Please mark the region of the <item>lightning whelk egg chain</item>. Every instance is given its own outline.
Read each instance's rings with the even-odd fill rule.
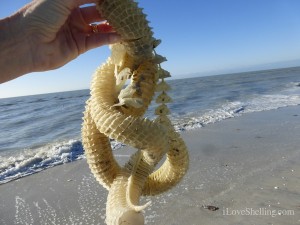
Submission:
[[[143,205],[139,203],[141,196],[157,195],[168,190],[177,184],[187,171],[189,159],[185,143],[174,129],[168,116],[171,112],[166,104],[172,101],[166,92],[171,88],[164,79],[170,77],[170,73],[161,68],[161,63],[167,59],[155,53],[154,48],[160,44],[160,40],[155,39],[145,15],[136,2],[129,0],[102,0],[97,3],[98,10],[121,37],[122,41],[117,44],[111,45],[111,55],[104,64],[97,69],[92,79],[91,86],[91,96],[87,102],[82,129],[82,140],[88,164],[97,181],[109,191],[106,208],[106,224],[111,225],[137,225],[144,224],[144,217],[141,211],[151,203],[149,202]],[[120,166],[115,159],[110,144],[110,138],[131,146],[137,149],[136,153],[131,156],[129,160],[124,166]],[[159,106],[155,109],[156,119],[150,120],[143,117],[156,91],[159,93],[156,102]],[[155,167],[166,154],[166,158],[162,166],[155,171]],[[131,82],[124,88],[127,79]]]

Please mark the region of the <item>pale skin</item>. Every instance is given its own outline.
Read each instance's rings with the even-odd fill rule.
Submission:
[[[0,20],[0,84],[31,72],[44,71],[55,69],[61,67],[81,54],[89,50],[103,45],[117,43],[120,39],[119,35],[115,33],[111,27],[104,23],[97,25],[97,33],[94,32],[90,25],[92,23],[105,21],[99,13],[94,5],[82,8],[81,5],[89,3],[95,3],[97,0],[34,0],[11,16]]]

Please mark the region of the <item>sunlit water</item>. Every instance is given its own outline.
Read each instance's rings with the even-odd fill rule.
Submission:
[[[0,99],[0,184],[61,164],[74,161],[84,157],[80,134],[83,113],[85,102],[89,97],[89,90],[75,91],[4,99]],[[174,80],[168,81],[173,89],[169,93],[175,102],[168,104],[172,112],[171,118],[178,131],[200,128],[210,123],[215,123],[230,118],[249,113],[276,109],[300,104],[300,67],[294,68],[225,75]],[[154,118],[153,111],[156,105],[151,105],[146,117]],[[113,148],[121,147],[120,143],[112,142]]]

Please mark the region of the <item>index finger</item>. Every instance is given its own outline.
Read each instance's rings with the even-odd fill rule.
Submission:
[[[96,6],[87,6],[89,7],[84,7],[80,8],[80,10],[82,17],[87,24],[89,24],[95,22],[99,22],[105,20],[100,14],[96,8]]]

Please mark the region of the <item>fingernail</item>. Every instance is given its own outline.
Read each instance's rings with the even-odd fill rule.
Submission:
[[[121,41],[121,36],[117,34],[111,34],[110,38],[110,42],[112,43],[116,43]]]

